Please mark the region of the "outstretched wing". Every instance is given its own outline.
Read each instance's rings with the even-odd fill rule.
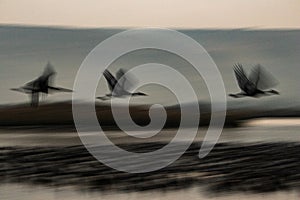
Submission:
[[[26,89],[22,87],[18,88],[12,88],[9,90],[20,92],[27,94],[31,94],[32,92],[32,90]]]
[[[42,75],[38,78],[39,80],[40,81],[45,83],[45,82],[49,85],[51,85],[53,80],[52,81],[52,77],[56,74],[56,70],[55,72],[53,65],[52,66],[50,62],[48,62],[46,66]]]
[[[107,81],[110,91],[113,92],[115,87],[116,86],[118,81],[117,80],[108,70],[105,70],[103,73],[104,76]]]
[[[50,91],[63,92],[73,92],[73,90],[65,88],[58,87],[48,86],[48,88]]]
[[[41,77],[46,78],[52,76],[56,74],[56,71],[55,71],[53,66],[49,61],[46,66],[42,75],[41,76]]]
[[[258,64],[259,65],[255,65],[252,69],[249,75],[249,80],[255,85],[256,89],[259,81],[260,81],[261,75],[261,70],[262,66]]]
[[[261,90],[264,90],[269,89],[275,86],[279,83],[277,79],[269,72],[263,67],[260,65],[256,65],[253,69],[249,78],[251,80],[252,78],[254,82],[255,80],[256,86],[256,87]],[[250,78],[251,76],[251,79]]]
[[[242,91],[246,91],[246,85],[248,85],[250,81],[249,80],[246,75],[241,64],[238,64],[234,65],[234,72],[239,86]]]
[[[39,85],[40,78],[38,78],[34,80],[27,83],[23,86],[21,88],[25,90],[27,90],[31,92],[36,92],[40,90],[40,83]]]
[[[52,65],[48,62],[41,76],[40,76],[34,80],[29,82],[25,84],[22,88],[27,90],[38,91],[43,88],[47,88],[49,84],[50,85],[51,85],[52,79],[51,79],[53,75],[57,74],[56,73]]]
[[[121,68],[117,71],[116,76],[116,77],[118,81],[118,83],[124,90],[129,91],[134,87],[135,84],[136,86],[137,81],[135,77],[128,73],[125,73],[127,72],[123,69]]]

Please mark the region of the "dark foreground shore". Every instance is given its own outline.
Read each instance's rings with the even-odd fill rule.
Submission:
[[[230,192],[249,192],[258,193],[300,189],[300,143],[267,143],[245,144],[231,144],[229,143],[217,144],[211,153],[206,157],[200,160],[198,157],[198,153],[201,143],[194,143],[183,156],[174,163],[167,167],[158,171],[154,172],[139,174],[131,174],[114,170],[104,165],[91,156],[83,146],[55,147],[0,147],[0,179],[2,183],[19,183],[43,185],[55,187],[72,185],[81,190],[104,191],[133,191],[182,189],[193,186],[200,186],[206,188],[207,192],[214,192],[214,194],[220,194]],[[152,151],[162,147],[165,143],[142,143],[137,145],[124,144],[120,144],[121,147],[128,150],[137,152]]]

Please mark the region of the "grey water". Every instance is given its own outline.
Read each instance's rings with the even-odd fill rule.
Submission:
[[[300,142],[300,118],[263,118],[261,119],[255,119],[244,122],[243,126],[232,128],[224,128],[220,137],[218,140],[219,143],[246,143],[269,142]],[[0,147],[19,146],[35,147],[44,146],[65,146],[82,145],[81,141],[77,132],[72,131],[56,132],[46,132],[36,129],[32,129],[25,130],[21,129],[0,129]],[[176,133],[177,129],[162,129],[153,140],[153,142],[168,142]],[[132,143],[126,138],[125,138],[121,131],[105,131],[106,135],[113,139],[114,143]],[[207,128],[199,128],[198,133],[194,141],[203,141]],[[93,137],[94,134],[99,134],[96,132],[86,132],[83,137]],[[132,131],[130,135],[142,135],[143,131]]]

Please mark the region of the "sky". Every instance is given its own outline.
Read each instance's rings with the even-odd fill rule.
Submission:
[[[53,26],[84,27],[152,27],[177,28],[269,28],[300,28],[300,0],[187,0],[85,0],[87,1],[78,0],[0,0],[0,24],[11,24]]]
[[[300,0],[178,0],[83,0],[0,0],[0,91],[1,95],[0,104],[16,101],[24,101],[24,95],[10,91],[9,87],[17,87],[31,80],[40,73],[47,61],[51,61],[58,73],[57,80],[58,85],[71,88],[77,71],[84,58],[100,42],[122,29],[58,29],[33,27],[29,28],[9,26],[1,26],[1,24],[9,24],[45,26],[108,28],[156,27],[171,28],[182,28],[203,29],[207,28],[228,29],[234,28],[279,29],[299,29],[294,31],[283,30],[279,31],[270,31],[218,30],[209,31],[201,30],[190,30],[182,31],[203,45],[213,58],[220,69],[225,81],[226,89],[231,92],[238,91],[232,71],[233,63],[240,62],[249,67],[255,64],[259,63],[269,69],[281,82],[278,89],[284,93],[279,97],[295,100],[298,105],[300,96],[294,92],[299,84],[298,78],[299,64]],[[152,61],[147,54],[143,55],[138,54],[134,59],[128,58],[115,65],[115,69],[128,65],[128,68],[139,62],[139,58]],[[99,95],[106,93],[107,85],[103,82],[99,91]],[[202,85],[195,80],[201,96],[205,101]],[[170,59],[169,65],[181,67],[179,61]],[[166,59],[153,53],[153,57],[163,63]],[[149,89],[149,93],[154,91]],[[162,93],[157,93],[158,97]],[[283,105],[287,105],[286,100]]]

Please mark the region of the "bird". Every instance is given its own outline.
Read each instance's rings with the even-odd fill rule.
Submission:
[[[55,87],[51,85],[52,83],[53,77],[56,73],[53,67],[50,62],[48,62],[42,74],[37,78],[29,82],[18,88],[11,88],[11,90],[21,92],[30,95],[31,101],[31,105],[32,107],[36,107],[39,105],[40,93],[43,94],[48,94],[51,92],[72,92],[72,90],[64,88],[59,87]]]
[[[120,68],[117,72],[115,77],[106,69],[103,73],[104,76],[108,84],[108,87],[111,93],[107,94],[106,95],[101,97],[97,97],[97,99],[103,100],[107,100],[113,97],[117,97],[136,96],[148,96],[148,95],[142,92],[132,92],[134,93],[127,91],[129,90],[133,87],[134,83],[133,84],[134,80],[131,76],[131,80],[128,76],[128,72],[126,75],[124,69]]]
[[[279,92],[271,88],[277,85],[278,81],[268,72],[259,64],[255,65],[253,68],[251,73],[250,73],[248,77],[241,64],[235,64],[234,67],[234,72],[238,85],[241,90],[241,92],[236,94],[229,94],[229,96],[236,98],[247,97],[245,96],[254,97],[258,97],[270,95],[279,95]]]

